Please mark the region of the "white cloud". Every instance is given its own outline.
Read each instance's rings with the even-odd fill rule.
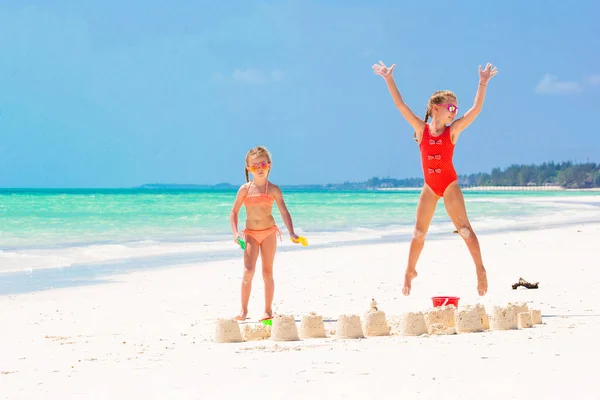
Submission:
[[[587,81],[589,85],[596,86],[600,85],[600,74],[596,75],[593,75],[588,77]]]
[[[582,91],[582,87],[580,83],[575,81],[559,81],[556,76],[549,74],[545,74],[542,79],[535,88],[535,92],[542,94],[564,94],[577,93]]]
[[[241,69],[235,69],[232,76],[235,81],[241,83],[255,85],[262,85],[267,82],[267,78],[262,72],[258,70],[248,69],[245,70]]]

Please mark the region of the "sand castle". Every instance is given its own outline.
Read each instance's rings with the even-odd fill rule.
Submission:
[[[540,309],[529,309],[526,303],[509,303],[506,307],[494,306],[491,315],[487,314],[484,306],[480,304],[462,306],[458,309],[453,305],[435,307],[424,312],[407,312],[398,317],[392,317],[389,324],[384,312],[378,309],[376,300],[372,299],[363,321],[358,315],[344,314],[339,316],[336,329],[329,329],[330,335],[342,339],[356,339],[371,336],[390,336],[393,327],[395,335],[409,336],[432,335],[447,335],[496,330],[528,329],[542,323],[542,314]],[[256,325],[245,325],[242,331],[236,319],[217,319],[215,341],[221,343],[233,343],[254,340],[263,340],[269,338],[274,341],[297,341],[301,339],[322,338],[328,337],[324,324],[323,317],[312,311],[302,317],[299,334],[293,315],[275,315],[272,320],[272,326]]]
[[[215,336],[215,341],[219,343],[231,343],[242,342],[243,340],[238,322],[232,318],[230,319],[219,319],[217,320]]]
[[[364,320],[362,325],[364,336],[390,336],[390,331],[385,314],[383,311],[378,310],[376,301],[372,299],[369,310],[365,315]]]
[[[464,306],[459,309],[456,313],[455,318],[455,325],[457,333],[461,333],[480,332],[484,330],[482,318],[479,311],[476,307],[472,306]]]
[[[514,308],[514,305],[510,304],[506,307],[494,306],[493,311],[491,316],[490,327],[491,330],[504,330],[517,329],[517,315]]]
[[[521,302],[519,303],[509,303],[508,306],[513,306],[514,309],[516,314],[518,314],[524,312],[529,313],[530,311],[526,303]]]
[[[294,317],[293,315],[275,315],[272,320],[271,340],[276,341],[295,341],[299,340],[299,337]]]
[[[453,305],[446,305],[448,306],[437,307],[433,309],[428,311],[424,314],[427,330],[430,335],[433,331],[437,332],[446,331],[451,335],[453,330],[448,329],[455,327],[455,317],[456,307]],[[432,328],[433,324],[436,326]],[[454,329],[454,333],[456,332]]]
[[[477,304],[474,306],[478,313],[480,317],[483,330],[489,330],[490,328],[489,322],[489,318],[488,314],[487,314],[484,306],[480,304]]]
[[[266,325],[259,324],[261,325],[252,325],[246,324],[242,331],[242,336],[245,341],[257,340],[261,340],[268,339],[271,335],[271,326]]]
[[[395,330],[395,334],[406,336],[417,336],[429,333],[428,331],[423,312],[409,312],[401,315],[396,324],[394,324]]]
[[[364,338],[364,336],[360,318],[358,315],[344,315],[339,316],[337,324],[336,335],[337,338],[346,339],[353,339]]]
[[[300,338],[325,338],[326,336],[323,320],[323,316],[317,315],[314,311],[302,317],[300,328]]]
[[[491,330],[500,330],[519,329],[519,314],[528,314],[521,317],[522,321],[521,325],[524,327],[529,325],[529,321],[533,322],[534,319],[532,314],[528,307],[525,303],[508,303],[508,307],[504,307],[495,306],[492,315]],[[541,312],[538,314],[536,310],[535,317],[541,319]]]
[[[532,328],[533,326],[532,320],[530,312],[521,312],[517,314],[517,328],[519,329]]]

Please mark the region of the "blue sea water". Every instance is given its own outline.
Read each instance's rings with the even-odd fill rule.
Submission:
[[[123,243],[147,240],[162,241],[208,241],[226,239],[231,233],[229,215],[235,196],[235,191],[195,190],[114,189],[86,190],[0,190],[0,250],[108,243]],[[283,192],[296,226],[307,232],[324,232],[351,231],[360,228],[372,229],[413,224],[419,194],[418,190],[398,191],[334,192],[324,190],[296,191]],[[464,192],[469,214],[472,220],[515,218],[539,215],[541,213],[560,211],[565,204],[559,201],[565,198],[589,198],[600,194],[581,192]],[[442,200],[433,221],[447,221]],[[273,212],[278,224],[284,227],[275,205]],[[243,209],[239,225],[244,223]]]
[[[43,276],[52,272],[43,269],[60,269],[63,277],[68,266],[88,271],[115,270],[114,265],[121,265],[122,270],[166,266],[176,263],[197,262],[239,256],[240,249],[233,243],[229,218],[236,190],[80,189],[58,190],[18,190],[0,189],[0,294],[2,294],[2,279],[13,279],[20,274]],[[419,194],[419,190],[385,191],[284,190],[284,197],[298,233],[309,237],[310,247],[343,245],[348,243],[410,240]],[[517,227],[600,218],[600,192],[542,191],[520,192],[485,191],[478,192],[464,191],[465,199],[470,220],[477,231],[512,229]],[[451,234],[453,228],[440,201],[430,230],[431,234]],[[275,204],[273,213],[277,223],[284,232],[283,250],[293,250],[294,246],[286,239],[286,229]],[[242,209],[239,224],[243,229],[245,213]]]

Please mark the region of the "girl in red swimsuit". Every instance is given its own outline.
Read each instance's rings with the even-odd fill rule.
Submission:
[[[403,116],[415,129],[414,138],[419,145],[425,183],[419,199],[416,215],[416,224],[410,247],[404,282],[402,290],[404,295],[410,294],[412,280],[417,276],[416,265],[424,244],[425,238],[439,199],[443,197],[446,210],[450,218],[467,245],[475,264],[478,283],[477,288],[479,295],[483,296],[487,291],[488,283],[478,240],[469,222],[462,192],[458,184],[456,172],[453,165],[453,153],[456,142],[461,132],[474,121],[482,108],[488,82],[497,73],[497,69],[488,63],[484,69],[479,65],[479,83],[473,106],[461,118],[455,119],[458,112],[457,97],[450,91],[438,91],[431,96],[428,103],[424,120],[416,116],[404,102],[396,86],[392,76],[395,64],[388,68],[381,62],[372,66],[375,73],[383,77],[395,104]]]
[[[298,236],[294,232],[291,215],[288,211],[280,188],[273,184],[269,184],[268,177],[271,166],[271,155],[265,147],[260,146],[252,149],[247,153],[245,171],[246,183],[239,188],[230,216],[231,225],[235,244],[240,237],[246,241],[246,247],[244,253],[244,270],[241,288],[241,312],[235,319],[245,320],[247,316],[251,287],[258,255],[260,249],[265,293],[265,310],[261,321],[272,318],[272,305],[274,293],[273,265],[277,244],[277,235],[281,240],[281,232],[275,223],[272,213],[272,204],[276,202],[291,239],[298,240]],[[246,208],[246,228],[242,232],[238,232],[238,213],[243,204]],[[253,180],[249,182],[249,171],[253,176]]]

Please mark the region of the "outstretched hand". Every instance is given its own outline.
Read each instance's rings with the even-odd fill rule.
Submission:
[[[480,81],[485,84],[494,76],[498,73],[497,67],[492,68],[492,64],[488,62],[484,70],[481,65],[479,67],[479,71]]]
[[[379,64],[375,64],[372,66],[374,73],[381,76],[385,79],[391,78],[392,76],[393,71],[396,65],[397,64],[392,64],[391,67],[386,67],[384,63],[380,60]]]

